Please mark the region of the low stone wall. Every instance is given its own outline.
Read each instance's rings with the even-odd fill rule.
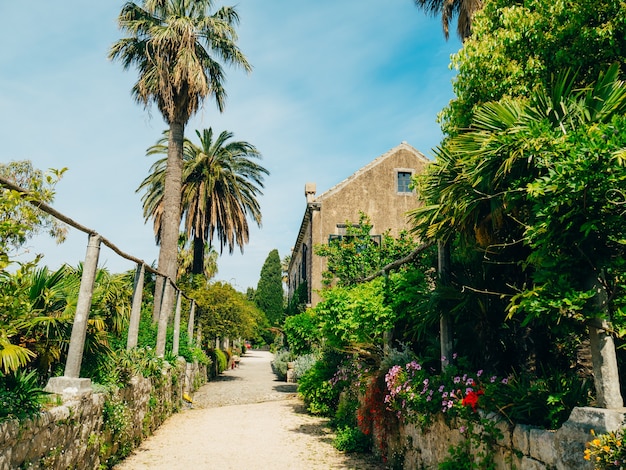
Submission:
[[[13,420],[0,423],[0,470],[25,469],[90,469],[109,468],[126,455],[170,416],[183,406],[183,393],[193,390],[194,384],[198,386],[206,381],[206,368],[196,366],[188,369],[183,359],[177,366],[165,371],[163,378],[155,381],[141,377],[133,377],[128,386],[120,390],[103,393],[89,393],[62,397],[62,404],[44,411],[34,418],[20,422]]]
[[[594,465],[583,458],[586,443],[592,439],[590,432],[592,429],[598,434],[618,429],[623,426],[626,415],[626,409],[610,410],[586,407],[574,409],[566,423],[556,431],[544,430],[523,425],[512,425],[494,416],[490,417],[503,435],[493,450],[496,469],[538,470],[543,469],[572,470],[592,470]],[[448,426],[442,417],[438,417],[431,426],[423,430],[412,424],[400,424],[395,434],[387,437],[387,457],[404,468],[437,469],[439,463],[449,457],[450,446],[457,446],[465,437],[459,432],[460,423],[453,427]]]

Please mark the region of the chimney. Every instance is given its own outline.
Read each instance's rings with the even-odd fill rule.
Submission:
[[[307,204],[312,203],[314,200],[316,192],[316,184],[314,183],[306,183],[305,186],[305,193]]]

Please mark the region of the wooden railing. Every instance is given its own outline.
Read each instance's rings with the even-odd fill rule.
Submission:
[[[188,337],[191,341],[193,337],[195,301],[186,296],[171,278],[148,265],[142,260],[123,251],[110,241],[95,231],[79,223],[43,202],[39,201],[27,190],[18,186],[5,178],[0,177],[0,184],[8,189],[32,197],[27,201],[35,207],[62,222],[88,235],[87,251],[83,265],[81,281],[66,363],[63,377],[54,377],[50,379],[47,387],[49,391],[57,393],[80,392],[91,388],[91,383],[89,379],[83,379],[79,377],[95,280],[101,243],[105,245],[118,255],[137,264],[127,342],[127,350],[137,346],[138,335],[145,271],[149,272],[163,279],[164,291],[169,291],[170,286],[176,293],[177,297],[174,321],[173,355],[178,355],[179,343],[180,316],[183,296],[191,302],[188,326]],[[169,318],[170,312],[160,311],[160,315],[165,315]]]

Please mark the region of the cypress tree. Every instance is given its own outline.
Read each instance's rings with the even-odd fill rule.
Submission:
[[[260,310],[264,312],[271,325],[277,325],[282,321],[284,314],[284,294],[282,282],[282,271],[280,258],[277,248],[270,252],[263,265],[254,298],[256,304]]]

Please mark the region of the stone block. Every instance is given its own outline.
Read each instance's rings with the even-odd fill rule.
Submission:
[[[92,392],[91,380],[87,378],[75,378],[62,376],[60,377],[54,377],[50,378],[44,390],[48,392],[57,394],[68,398],[76,396],[76,395],[91,394]]]
[[[546,470],[551,467],[549,467],[543,463],[528,457],[524,456],[521,460],[521,464],[518,468],[522,470]]]
[[[518,424],[515,427],[513,431],[512,442],[513,448],[521,453],[526,456],[530,454],[530,438],[529,436],[531,427],[530,426]]]
[[[555,438],[555,446],[558,457],[556,464],[557,470],[565,470],[573,468],[580,470],[593,469],[593,464],[583,459],[585,444],[592,439],[591,430],[598,434],[616,430],[622,427],[626,413],[626,409],[622,408],[613,410],[588,407],[578,407],[573,410],[569,418],[557,432]]]
[[[555,439],[555,435],[554,431],[543,430],[532,428],[529,433],[530,449],[529,453],[530,457],[543,463],[547,466],[554,466],[557,460],[554,443]]]

